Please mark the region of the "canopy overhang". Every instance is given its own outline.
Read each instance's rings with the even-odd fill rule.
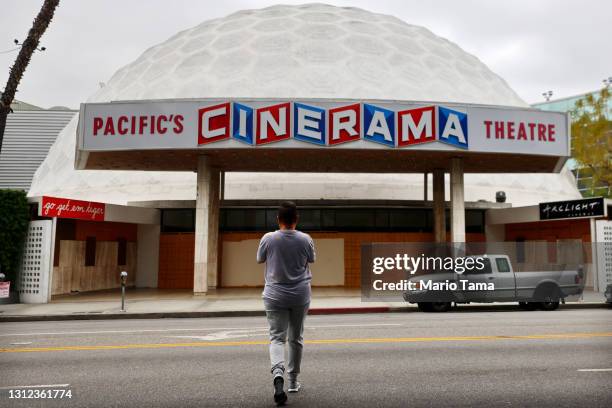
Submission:
[[[488,173],[559,172],[570,154],[568,114],[523,108],[460,104],[400,101],[237,99],[205,99],[120,102],[82,104],[77,135],[76,169],[175,171],[196,171],[199,156],[206,155],[211,165],[227,171],[338,172],[383,173],[431,172],[435,169],[448,169],[451,158],[462,157],[465,172]]]

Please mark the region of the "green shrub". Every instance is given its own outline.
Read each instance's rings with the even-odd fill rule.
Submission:
[[[0,265],[2,273],[6,274],[6,279],[11,281],[11,288],[14,288],[21,258],[24,242],[27,232],[29,220],[29,207],[25,192],[21,190],[16,190],[0,189]]]

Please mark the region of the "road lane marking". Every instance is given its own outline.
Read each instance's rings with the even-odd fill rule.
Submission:
[[[435,337],[380,338],[358,338],[305,340],[306,344],[318,345],[325,344],[356,344],[363,343],[367,344],[386,343],[409,343],[432,342],[463,341],[532,340],[590,338],[607,337],[612,337],[612,332],[604,332],[600,333],[576,333],[554,334],[517,335],[477,336]],[[80,351],[136,349],[149,349],[195,347],[216,347],[262,345],[268,345],[269,341],[224,341],[222,342],[205,342],[136,344],[114,345],[68,346],[60,346],[25,348],[0,348],[0,353],[38,352],[55,351]]]
[[[0,387],[0,389],[14,389],[35,388],[65,388],[69,386],[71,384],[51,384],[49,385],[30,385],[12,386],[8,386]]]
[[[209,334],[204,336],[164,336],[171,338],[179,338],[196,340],[203,341],[217,341],[235,338],[239,338],[259,336],[267,336],[269,332],[269,328],[264,328],[260,329],[236,330],[227,330],[215,332]]]
[[[262,326],[260,327],[224,327],[202,328],[186,328],[164,329],[152,329],[130,330],[111,330],[89,331],[55,332],[43,332],[21,333],[16,333],[0,334],[0,337],[23,336],[64,335],[69,335],[74,334],[78,335],[85,334],[110,334],[133,333],[148,333],[163,332],[186,331],[200,331],[223,330],[257,330],[270,329],[266,326]],[[372,327],[395,326],[402,326],[405,324],[397,323],[377,323],[373,324],[349,324],[305,326],[305,329],[331,328],[342,327],[340,328],[353,327]]]
[[[581,372],[612,372],[612,368],[597,368],[593,369],[579,369],[576,371]]]

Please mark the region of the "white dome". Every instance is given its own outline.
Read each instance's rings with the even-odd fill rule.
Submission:
[[[334,98],[437,101],[517,106],[527,106],[507,84],[480,61],[451,42],[435,35],[425,28],[408,24],[392,16],[378,14],[355,8],[344,8],[320,4],[308,4],[299,6],[275,6],[257,10],[243,10],[220,19],[211,20],[177,34],[165,42],[148,49],[134,62],[122,68],[90,98],[89,102],[177,98]],[[29,196],[54,195],[123,204],[129,201],[195,198],[195,177],[194,173],[101,171],[74,171],[75,135],[77,117],[61,133],[34,177]],[[226,178],[228,198],[252,198],[255,191],[267,198],[327,198],[389,198],[420,199],[423,193],[414,193],[406,184],[398,186],[393,177],[382,175],[364,175],[359,178],[363,186],[381,186],[380,197],[371,190],[354,188],[354,176],[325,174],[325,187],[309,190],[312,196],[304,197],[304,190],[294,190],[287,185],[320,184],[316,176],[305,174],[290,176],[284,188],[280,177],[265,191],[261,190],[263,175],[253,174],[229,174]],[[477,195],[469,190],[482,183],[489,184],[492,176],[471,175],[466,180],[466,199],[494,198],[494,191],[518,187],[526,179],[526,175],[504,176],[502,185],[494,183],[486,195],[479,186]],[[568,192],[568,184],[561,175],[537,175],[554,199],[578,195],[576,188]],[[540,201],[542,189],[523,193],[533,202]],[[398,192],[391,198],[385,191],[398,188]]]
[[[355,8],[344,8],[321,4],[308,4],[300,6],[275,6],[257,10],[240,11],[223,18],[209,21],[179,33],[168,40],[145,51],[136,61],[121,69],[89,100],[99,102],[118,100],[218,97],[303,98],[334,98],[445,101],[500,105],[527,106],[503,80],[475,57],[451,42],[435,35],[425,28],[408,24],[392,16],[378,14]]]

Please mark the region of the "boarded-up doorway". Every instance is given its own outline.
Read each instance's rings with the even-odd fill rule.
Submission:
[[[160,236],[159,261],[158,288],[163,289],[193,289],[194,271],[194,259],[195,237],[194,233],[162,233]]]

